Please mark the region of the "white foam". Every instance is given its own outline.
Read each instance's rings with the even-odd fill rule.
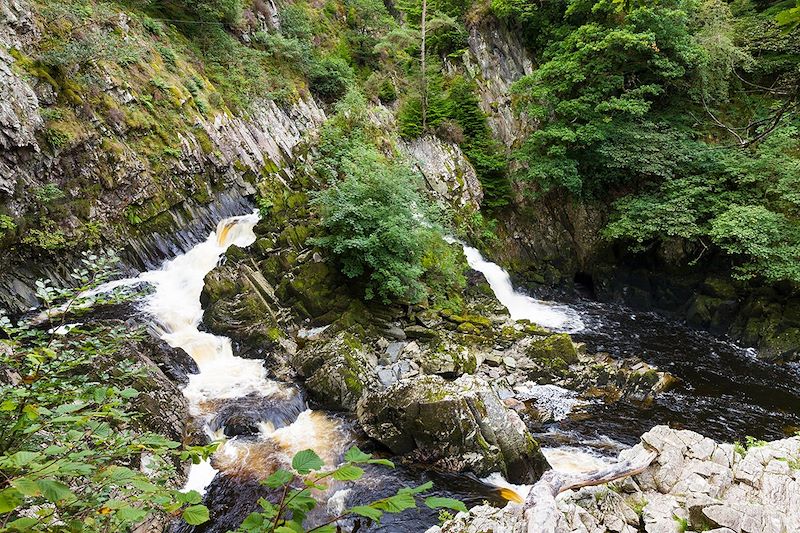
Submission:
[[[186,492],[194,490],[200,493],[201,495],[205,494],[207,488],[217,474],[217,470],[212,466],[210,460],[208,459],[202,461],[198,464],[193,464],[190,469],[186,483],[183,488],[183,492]]]
[[[590,472],[602,469],[609,466],[610,462],[606,458],[594,453],[588,449],[566,446],[555,448],[550,448],[542,447],[542,452],[554,470],[569,473],[581,473]]]
[[[230,339],[199,330],[203,314],[200,298],[204,285],[204,278],[218,263],[227,248],[233,244],[244,248],[255,241],[254,226],[258,220],[257,213],[223,220],[207,239],[185,254],[165,263],[160,269],[143,273],[139,278],[154,285],[154,291],[145,301],[145,308],[155,319],[163,339],[172,346],[184,349],[196,362],[200,372],[189,376],[189,381],[183,390],[193,416],[208,420],[215,415],[216,401],[242,397],[252,394],[267,396],[273,395],[285,386],[268,378],[262,361],[234,356]],[[271,441],[279,447],[280,460],[290,461],[293,454],[305,448],[315,449],[330,465],[334,462],[343,442],[338,436],[338,424],[321,413],[308,410],[302,413],[294,423],[276,430],[267,422],[260,423],[260,440],[239,440],[235,438],[222,443],[215,454],[215,462],[222,470],[233,469],[239,472],[250,472],[260,476],[268,475],[276,463],[269,455],[277,453]],[[218,472],[208,460],[191,467],[185,490],[196,490],[202,494]],[[211,438],[224,439],[224,433],[221,427]],[[325,331],[323,327],[308,331],[314,335]]]
[[[576,406],[584,405],[588,402],[578,399],[576,392],[552,384],[538,385],[529,382],[515,387],[516,397],[523,401],[532,400],[538,410],[549,415],[555,421],[564,420]]]
[[[574,332],[583,329],[584,325],[576,312],[567,306],[555,303],[535,299],[514,289],[509,274],[498,265],[484,259],[478,250],[460,242],[469,266],[484,275],[496,297],[508,310],[513,320],[528,320],[533,323],[552,329],[568,332]],[[451,238],[447,238],[448,242],[458,242]]]

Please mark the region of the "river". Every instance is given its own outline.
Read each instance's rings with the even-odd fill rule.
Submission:
[[[758,361],[751,351],[652,313],[635,313],[625,307],[581,300],[568,304],[538,300],[516,291],[506,271],[484,259],[476,249],[463,245],[470,267],[483,273],[499,301],[508,308],[513,319],[527,319],[554,330],[568,332],[591,350],[607,352],[616,358],[635,355],[681,379],[680,385],[645,408],[623,402],[612,404],[576,402],[568,391],[542,388],[563,412],[556,422],[532,429],[556,468],[587,468],[638,441],[639,435],[659,423],[696,430],[717,440],[741,439],[746,435],[775,439],[800,426],[800,370],[795,366],[779,366]],[[371,446],[359,438],[351,420],[341,416],[309,409],[302,391],[295,384],[272,381],[260,361],[234,356],[230,339],[203,331],[200,299],[205,275],[212,270],[230,245],[247,246],[254,241],[253,227],[259,219],[256,213],[224,219],[204,242],[138,278],[153,284],[154,290],[143,303],[165,341],[186,351],[197,363],[201,373],[193,375],[184,390],[192,415],[202,422],[210,439],[224,439],[213,461],[193,466],[186,488],[206,493],[206,502],[217,519],[195,531],[224,531],[237,526],[266,490],[251,479],[264,478],[277,467],[286,465],[297,451],[311,447],[329,464],[335,464],[349,445]],[[401,486],[433,480],[438,494],[458,498],[470,505],[486,500],[502,502],[493,483],[503,484],[497,476],[482,481],[470,476],[435,473],[421,466],[394,469],[372,468],[350,493],[334,483],[323,497],[353,505],[388,495]],[[225,427],[231,420],[228,414],[244,407],[262,417],[257,438],[225,438]],[[435,513],[426,509],[388,518],[375,531],[420,531],[437,521]]]

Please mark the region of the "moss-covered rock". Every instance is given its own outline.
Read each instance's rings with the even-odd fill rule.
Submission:
[[[366,391],[376,387],[375,367],[377,358],[367,350],[357,336],[348,331],[342,331],[331,337],[324,335],[317,339],[308,342],[297,351],[290,359],[291,364],[301,377],[305,378],[305,383],[313,399],[324,407],[337,410],[355,410],[357,402]]]
[[[412,454],[437,462],[441,465],[454,470],[470,470],[481,476],[498,470],[514,483],[531,483],[536,481],[549,466],[536,443],[517,414],[506,407],[488,383],[472,376],[463,376],[452,383],[435,376],[426,376],[418,379],[404,380],[381,392],[365,395],[358,404],[358,419],[367,434],[381,442],[396,454]]]
[[[568,334],[563,333],[535,339],[531,342],[526,351],[526,355],[533,360],[560,366],[566,366],[578,362],[578,353],[576,348]]]

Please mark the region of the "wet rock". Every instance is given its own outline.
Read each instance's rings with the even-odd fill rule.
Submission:
[[[330,338],[323,338],[309,342],[290,357],[290,363],[300,376],[305,378],[305,383],[313,399],[323,406],[333,409],[355,410],[358,401],[366,390],[377,388],[377,377],[375,371],[377,357],[352,333],[343,331]]]
[[[529,483],[539,478],[548,465],[538,446],[516,413],[505,406],[491,386],[484,381],[470,376],[463,376],[452,383],[435,376],[424,376],[416,379],[400,381],[382,392],[365,395],[357,405],[357,417],[367,434],[384,444],[396,454],[414,454],[458,470],[470,470],[480,475],[500,470],[512,482]]]
[[[224,434],[229,437],[255,435],[259,433],[264,424],[268,424],[270,429],[277,429],[288,425],[295,421],[298,417],[307,407],[302,395],[297,388],[288,386],[271,395],[251,394],[247,396],[225,400],[219,400],[214,407],[216,414],[208,423],[209,428],[212,432],[224,428]]]
[[[159,368],[172,382],[182,385],[186,385],[189,380],[189,375],[199,373],[199,369],[195,361],[181,348],[174,348],[164,341],[154,337],[154,341],[157,346],[150,354],[151,360],[156,363]]]
[[[405,328],[404,331],[405,335],[409,338],[429,341],[430,340],[438,338],[437,332],[432,329],[427,328],[423,326],[417,325],[412,325]]]

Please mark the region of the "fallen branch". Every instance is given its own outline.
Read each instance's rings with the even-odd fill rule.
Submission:
[[[581,474],[568,474],[551,470],[545,473],[542,477],[531,489],[524,503],[524,519],[527,533],[555,533],[560,513],[557,508],[555,499],[557,495],[568,490],[608,483],[615,480],[639,474],[645,470],[658,455],[654,450],[640,454],[628,460],[619,462],[604,469]]]

